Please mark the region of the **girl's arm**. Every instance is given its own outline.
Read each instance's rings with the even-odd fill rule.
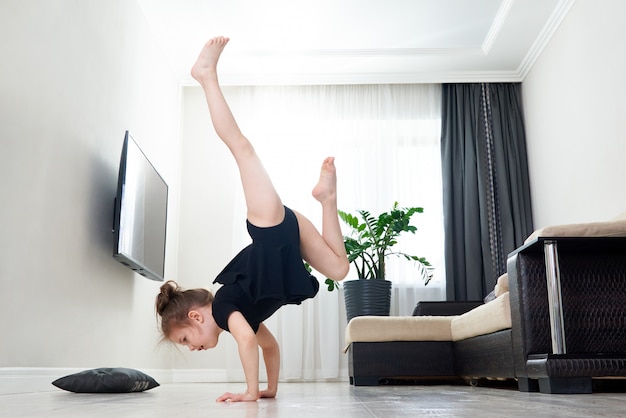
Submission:
[[[258,330],[257,335],[258,344],[262,349],[267,372],[268,384],[267,389],[260,392],[260,398],[272,398],[276,397],[280,365],[280,351],[279,346],[275,338],[263,323],[261,323]]]
[[[246,401],[257,401],[259,397],[259,362],[258,343],[256,335],[246,320],[240,312],[235,311],[229,316],[228,325],[230,332],[237,342],[239,354],[245,374],[247,386],[247,391],[241,394],[225,393],[217,399],[218,402],[229,401],[233,402]]]

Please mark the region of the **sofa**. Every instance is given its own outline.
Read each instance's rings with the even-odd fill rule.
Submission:
[[[544,393],[591,393],[597,381],[617,378],[626,380],[626,216],[622,216],[606,222],[552,226],[534,232],[521,247],[509,254],[506,273],[499,278],[493,293],[496,297],[488,302],[419,302],[411,317],[356,317],[351,320],[346,330],[346,351],[349,357],[350,382],[354,385],[374,385],[398,379],[462,379],[474,385],[482,379],[514,381],[520,391],[538,391]]]

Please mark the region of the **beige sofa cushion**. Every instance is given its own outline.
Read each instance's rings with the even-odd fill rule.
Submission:
[[[451,325],[452,340],[457,341],[462,340],[476,336],[483,335],[506,329],[511,328],[511,318],[510,311],[509,292],[506,292],[487,304],[481,305],[462,315],[453,318]]]
[[[460,316],[362,316],[353,318],[346,327],[345,338],[347,346],[355,342],[415,341],[457,341],[506,329],[511,328],[511,322],[509,298],[509,292],[507,291],[489,303],[480,306]]]
[[[450,324],[454,316],[360,316],[352,319],[349,323],[346,329],[345,335],[346,345],[355,342],[409,341],[451,341],[452,337]]]
[[[596,222],[576,224],[571,224],[548,226],[535,231],[524,241],[527,243],[539,237],[599,237],[626,236],[626,219],[622,219],[618,217],[618,220],[603,222]]]

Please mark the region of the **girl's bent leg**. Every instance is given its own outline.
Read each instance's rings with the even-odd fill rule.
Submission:
[[[313,224],[301,214],[296,212],[298,218],[300,233],[301,251],[304,259],[315,269],[327,277],[338,281],[344,279],[349,270],[349,266],[337,212],[336,171],[334,164],[334,158],[328,157],[323,161],[319,181],[312,193],[322,206],[322,233],[320,234]]]
[[[220,56],[229,39],[221,36],[210,40],[206,43],[191,71],[192,76],[199,82],[204,91],[213,125],[216,132],[231,152],[237,162],[247,207],[247,218],[253,224],[260,227],[266,227],[279,224],[284,219],[284,210],[281,200],[276,191],[253,146],[240,130],[224,97],[219,84],[217,74],[217,65]]]

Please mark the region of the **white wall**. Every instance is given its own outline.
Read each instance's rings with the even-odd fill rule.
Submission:
[[[171,187],[166,274],[175,279],[177,260],[179,122],[180,86],[165,65],[135,0],[3,0],[0,6],[0,231],[0,367],[101,367],[168,368],[171,362],[170,349],[156,346],[158,338],[153,304],[159,285],[127,269],[112,258],[112,213],[124,130],[129,129]]]
[[[535,227],[557,224],[606,220],[626,211],[626,195],[624,184],[626,177],[626,99],[626,55],[624,51],[626,3],[621,0],[577,0],[523,83],[523,89]]]

